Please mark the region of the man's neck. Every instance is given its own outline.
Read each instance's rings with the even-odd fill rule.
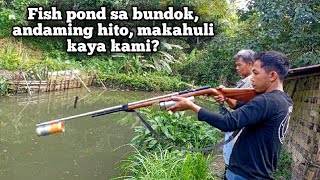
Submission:
[[[240,77],[243,79],[244,79],[250,76],[251,75],[253,74],[249,74],[245,76]]]
[[[274,83],[269,86],[265,92],[266,93],[273,92],[271,91],[278,90],[284,92],[283,88],[283,84],[280,82],[278,83]]]

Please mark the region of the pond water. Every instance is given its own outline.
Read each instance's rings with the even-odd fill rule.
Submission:
[[[35,93],[30,97],[26,94],[9,97],[0,97],[0,179],[9,180],[31,179],[34,180],[81,179],[85,180],[92,179],[109,179],[118,176],[120,171],[117,168],[120,162],[127,157],[132,148],[127,145],[133,136],[134,131],[133,126],[139,122],[131,113],[121,112],[93,118],[89,116],[80,118],[66,122],[65,132],[41,137],[36,136],[35,131],[37,123],[87,112],[143,99],[159,95],[154,93],[130,91],[93,89],[91,95],[84,88],[65,91],[59,91],[39,94]],[[77,108],[74,108],[74,101],[75,96],[79,97]]]

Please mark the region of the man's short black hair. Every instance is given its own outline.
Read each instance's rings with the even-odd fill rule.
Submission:
[[[265,51],[267,52],[263,52],[257,55],[255,59],[257,61],[258,59],[261,63],[261,67],[268,73],[271,71],[276,71],[278,74],[281,81],[283,81],[289,70],[289,61],[286,55],[280,52],[274,51]]]

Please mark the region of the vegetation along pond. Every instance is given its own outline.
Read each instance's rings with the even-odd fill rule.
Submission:
[[[161,94],[144,92],[113,90],[92,89],[92,93],[89,95],[85,88],[65,91],[59,91],[39,94],[35,93],[30,97],[26,94],[0,98],[0,179],[6,179],[15,180],[26,179],[41,180],[46,179],[50,180],[63,179],[108,179],[118,176],[120,171],[117,168],[120,162],[126,158],[132,149],[128,144],[134,134],[133,126],[139,122],[131,113],[121,112],[93,118],[89,116],[80,118],[66,122],[65,132],[41,137],[37,137],[35,131],[37,123],[87,112],[156,96]],[[77,108],[74,108],[74,103],[75,96],[79,97]]]

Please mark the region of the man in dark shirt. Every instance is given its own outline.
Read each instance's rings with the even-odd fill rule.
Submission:
[[[289,69],[289,62],[286,56],[280,52],[273,51],[269,51],[261,53],[257,56],[253,67],[252,85],[256,92],[260,94],[249,102],[245,104],[239,101],[236,102],[236,110],[223,115],[213,113],[203,108],[184,98],[178,97],[173,97],[171,99],[179,102],[166,110],[177,111],[190,109],[198,113],[198,119],[204,121],[217,128],[223,131],[233,131],[245,127],[234,146],[231,156],[230,163],[226,175],[227,179],[273,179],[272,174],[276,167],[284,137],[288,127],[290,115],[292,111],[292,100],[287,94],[283,92],[283,80]]]

